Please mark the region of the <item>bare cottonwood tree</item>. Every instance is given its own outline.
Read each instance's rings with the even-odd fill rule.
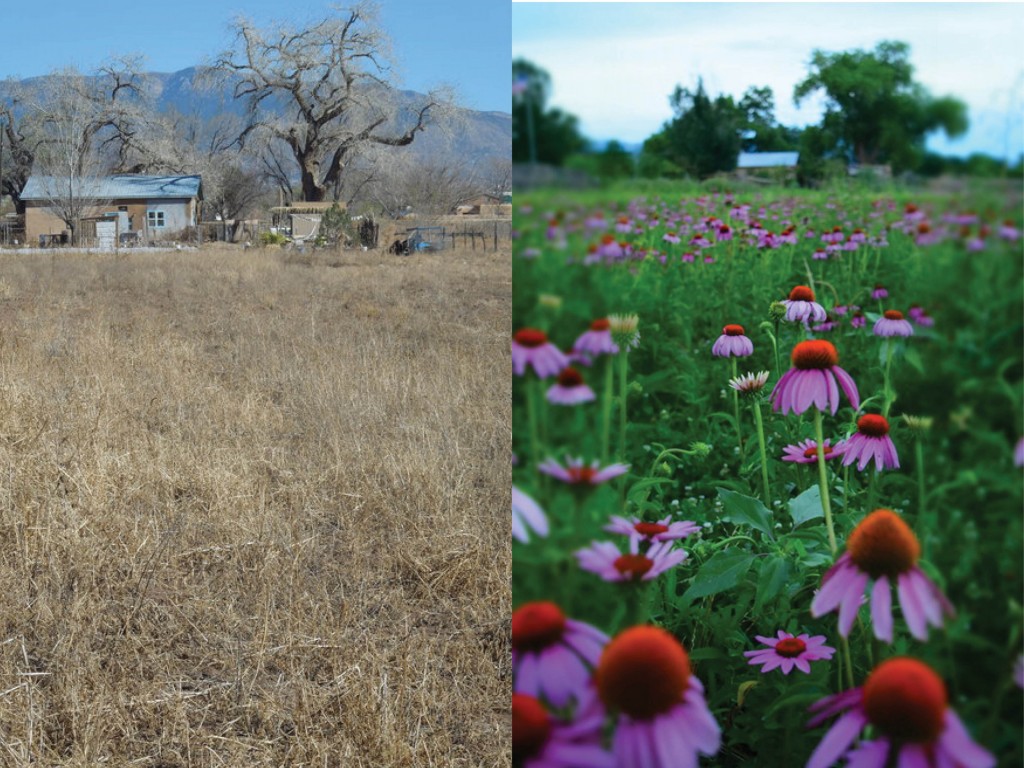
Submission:
[[[39,120],[42,139],[36,154],[32,172],[39,185],[38,192],[47,199],[49,210],[63,221],[71,233],[72,244],[77,242],[82,218],[97,213],[107,203],[100,192],[100,181],[107,169],[94,141],[103,121],[101,106],[82,75],[76,69],[70,68],[52,74],[45,80],[33,108]]]
[[[408,156],[395,154],[388,158],[389,162],[378,164],[376,177],[369,186],[367,197],[385,215],[397,217],[411,211],[418,216],[430,218],[450,214],[457,207],[481,192],[481,182],[473,168],[449,160],[427,161]]]
[[[246,143],[261,137],[266,141],[285,146],[299,176],[303,198],[307,201],[323,201],[330,195],[339,199],[344,175],[351,160],[366,146],[399,147],[411,144],[419,133],[444,121],[452,106],[451,96],[441,90],[409,103],[392,87],[388,39],[378,24],[375,7],[368,2],[346,9],[335,7],[330,16],[302,30],[283,23],[264,31],[243,17],[235,21],[236,45],[221,55],[215,65],[220,72],[235,78],[234,96],[247,102],[248,123],[240,138]],[[268,162],[275,170],[285,170],[280,161],[285,151],[276,151]]]
[[[0,195],[9,195],[18,214],[24,214],[25,205],[21,200],[21,194],[30,176],[37,151],[43,138],[36,115],[26,108],[26,102],[32,99],[22,83],[8,79],[3,86],[4,95],[0,102],[0,129],[3,133],[3,167],[0,176]]]

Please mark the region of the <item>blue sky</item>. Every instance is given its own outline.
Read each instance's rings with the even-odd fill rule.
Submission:
[[[0,46],[0,77],[31,77],[73,64],[86,71],[117,54],[143,53],[149,71],[172,72],[207,61],[230,43],[228,21],[242,13],[262,25],[282,18],[298,23],[325,17],[330,3],[299,0],[181,0],[171,3],[143,2],[102,6],[74,0],[14,2],[4,18],[7,31]],[[379,0],[381,24],[392,39],[402,88],[424,91],[443,82],[455,86],[462,105],[479,110],[508,112],[511,106],[510,41],[510,9],[508,0]]]
[[[819,122],[824,100],[809,98],[798,109],[792,102],[793,86],[805,76],[812,50],[872,49],[882,39],[908,42],[916,79],[935,95],[954,95],[968,104],[972,126],[967,135],[954,141],[939,135],[928,139],[931,150],[962,156],[978,150],[1015,159],[1024,149],[1024,5],[1013,3],[513,3],[512,51],[550,72],[553,82],[552,103],[578,116],[585,136],[640,143],[672,116],[667,97],[677,83],[692,88],[700,74],[709,93],[728,93],[738,98],[750,85],[770,85],[775,93],[776,117],[784,124],[801,126]]]

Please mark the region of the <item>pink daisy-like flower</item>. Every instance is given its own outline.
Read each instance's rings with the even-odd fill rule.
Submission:
[[[686,552],[673,546],[673,541],[656,542],[643,555],[639,551],[640,538],[630,537],[630,551],[624,555],[615,544],[608,542],[593,542],[590,547],[579,550],[575,553],[581,569],[594,573],[609,582],[644,581],[652,580],[669,569],[682,563],[688,556]]]
[[[696,767],[699,754],[713,756],[720,748],[720,729],[707,707],[701,682],[692,674],[688,655],[677,639],[664,629],[652,626],[635,626],[625,630],[609,642],[601,656],[595,676],[598,692],[607,708],[618,714],[612,747],[617,768],[665,768]]]
[[[1018,687],[1024,689],[1024,654],[1018,656],[1014,664],[1013,671],[1013,681]]]
[[[873,334],[882,337],[890,337],[894,336],[907,337],[913,335],[914,332],[913,327],[909,321],[905,319],[902,312],[895,310],[886,310],[880,318],[875,323],[873,327]]]
[[[807,439],[795,445],[787,445],[783,450],[782,460],[792,462],[804,464],[812,464],[817,462],[817,442],[813,439]],[[823,446],[825,460],[840,457],[842,453],[841,444],[834,446],[830,445],[830,439],[825,439]]]
[[[804,633],[796,636],[779,629],[777,638],[761,636],[755,636],[758,641],[770,647],[766,649],[761,649],[744,652],[744,656],[750,659],[749,665],[763,665],[760,672],[767,673],[779,667],[784,674],[788,675],[794,667],[805,673],[810,674],[810,661],[830,660],[835,652],[834,648],[825,645],[825,636],[810,636]]]
[[[830,342],[822,340],[811,340],[798,343],[790,354],[794,366],[781,377],[774,387],[771,397],[773,411],[780,411],[784,415],[790,412],[801,414],[813,405],[821,411],[829,409],[833,415],[838,411],[840,386],[855,410],[859,407],[859,395],[855,383],[848,373],[838,366],[838,352]]]
[[[573,346],[573,351],[595,357],[601,354],[617,354],[619,349],[612,339],[608,318],[600,318],[592,322],[588,330],[579,336]]]
[[[753,354],[753,345],[750,339],[745,335],[744,328],[740,325],[731,324],[724,326],[722,334],[718,338],[712,348],[712,355],[722,357],[745,357]]]
[[[785,320],[792,322],[807,322],[811,320],[815,322],[824,322],[828,317],[825,309],[815,301],[815,295],[811,288],[801,285],[793,288],[786,300],[782,302],[786,308]]]
[[[586,384],[578,370],[570,366],[563,369],[559,374],[554,385],[547,390],[546,397],[549,402],[558,405],[574,405],[595,400],[596,396],[592,389]]]
[[[577,486],[595,486],[626,473],[629,469],[629,465],[614,463],[601,469],[599,460],[595,460],[589,465],[584,465],[582,458],[574,458],[566,456],[566,466],[562,466],[554,458],[548,458],[538,466],[538,470],[567,484]]]
[[[893,639],[893,629],[891,583],[896,582],[899,601],[910,633],[922,642],[927,640],[928,624],[941,628],[944,616],[954,616],[953,607],[939,589],[916,564],[920,554],[920,544],[911,529],[892,510],[878,509],[866,516],[851,533],[847,541],[846,550],[824,576],[821,587],[812,602],[811,611],[813,616],[818,617],[839,609],[839,632],[844,638],[849,635],[869,581],[874,581],[871,591],[870,611],[875,637],[890,643]]]
[[[529,539],[528,529],[532,529],[541,537],[546,537],[549,531],[548,521],[545,514],[539,505],[527,494],[513,486],[512,491],[512,534],[514,538],[524,543],[528,543]]]
[[[1024,437],[1021,437],[1016,444],[1014,451],[1014,464],[1019,467],[1024,466]]]
[[[923,662],[908,657],[895,657],[881,662],[869,675],[863,686],[821,699],[809,708],[813,715],[808,726],[815,727],[835,715],[842,713],[811,755],[806,768],[828,768],[844,757],[849,768],[885,768],[890,765],[900,768],[990,768],[996,764],[994,756],[972,740],[963,723],[949,704],[945,686],[937,674]],[[856,748],[850,747],[866,725],[874,726],[872,740],[862,740]]]
[[[668,231],[662,236],[663,241],[673,244],[679,244],[681,241],[680,237],[677,235],[675,231]]]
[[[858,309],[852,313],[850,322],[852,327],[857,328],[861,328],[866,326],[866,317],[862,311]]]
[[[596,693],[588,686],[570,722],[551,715],[537,698],[521,693],[512,693],[513,742],[513,764],[522,768],[614,768],[613,755],[602,747],[602,733],[606,712]]]
[[[549,341],[547,335],[542,331],[531,328],[524,328],[514,334],[511,347],[513,371],[515,375],[520,376],[525,374],[527,366],[532,366],[538,377],[543,378],[558,374],[567,364],[566,356],[553,344]]]
[[[847,440],[842,443],[843,465],[848,466],[858,460],[857,470],[863,472],[873,457],[876,471],[899,468],[899,461],[895,446],[889,436],[889,423],[885,417],[879,414],[864,414],[857,421],[858,431]]]
[[[637,538],[641,541],[654,542],[661,542],[682,539],[701,530],[699,525],[691,521],[671,521],[670,516],[656,522],[645,522],[635,517],[628,520],[622,517],[612,515],[610,524],[605,526],[604,530],[611,533],[615,533]]]
[[[876,284],[871,294],[871,298],[877,300],[883,299],[889,296],[888,290],[884,286],[880,284]]]
[[[567,618],[555,603],[548,601],[525,603],[514,611],[511,624],[512,638],[513,690],[537,698],[542,698],[557,708],[564,707],[583,694],[609,637],[602,632],[586,623]]]

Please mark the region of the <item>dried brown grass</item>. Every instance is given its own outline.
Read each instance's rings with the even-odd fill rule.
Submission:
[[[0,746],[1,765],[280,766],[498,766],[512,762],[508,720],[510,580],[509,515],[511,407],[507,354],[511,297],[509,253],[453,253],[405,258],[373,254],[291,257],[279,252],[205,251],[121,256],[0,256]]]

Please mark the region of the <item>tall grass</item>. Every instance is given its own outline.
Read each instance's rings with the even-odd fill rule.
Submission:
[[[483,766],[509,763],[508,691],[510,388],[507,364],[511,279],[507,254],[448,253],[403,259],[372,254],[291,261],[277,253],[202,252],[134,256],[11,256],[0,260],[0,675],[0,763],[6,765],[293,766]]]

